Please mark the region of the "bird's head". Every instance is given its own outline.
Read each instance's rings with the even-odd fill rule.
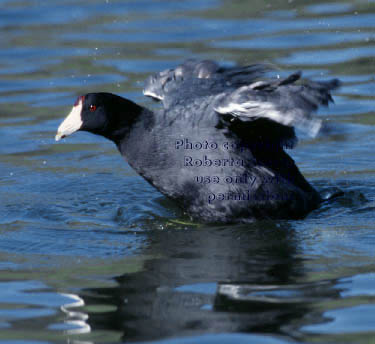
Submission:
[[[58,128],[55,138],[58,141],[72,134],[77,131],[86,131],[106,137],[114,141],[120,136],[126,132],[142,110],[138,105],[128,100],[116,95],[109,93],[90,93],[83,96],[79,96],[75,102],[71,111]]]

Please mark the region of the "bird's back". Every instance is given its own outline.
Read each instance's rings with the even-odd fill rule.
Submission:
[[[153,126],[148,128],[141,125],[133,130],[127,142],[124,142],[122,150],[133,168],[162,193],[174,200],[192,217],[207,222],[235,222],[252,220],[256,218],[286,218],[302,216],[318,205],[319,196],[299,172],[293,161],[279,145],[266,146],[259,143],[258,138],[249,132],[249,139],[244,140],[239,137],[234,127],[235,123],[227,123],[214,109],[214,96],[201,96],[190,102],[178,102],[168,110],[164,109],[153,114],[154,118]]]

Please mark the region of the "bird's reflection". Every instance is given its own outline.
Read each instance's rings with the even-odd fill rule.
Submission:
[[[332,297],[332,293],[337,293],[329,282],[324,285],[302,284],[298,282],[304,275],[303,261],[298,256],[299,244],[289,222],[280,223],[264,221],[248,225],[228,227],[209,227],[187,230],[152,231],[148,235],[149,245],[144,253],[152,258],[146,260],[143,270],[116,277],[118,284],[116,288],[86,290],[85,294],[90,296],[85,298],[86,304],[103,302],[103,297],[117,309],[110,315],[91,314],[88,321],[92,329],[110,329],[123,332],[123,340],[147,340],[175,336],[186,336],[207,333],[242,332],[283,333],[283,329],[292,325],[308,312],[311,300],[326,294]]]

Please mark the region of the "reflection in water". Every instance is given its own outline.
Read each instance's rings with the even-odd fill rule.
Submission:
[[[149,233],[150,244],[146,254],[160,258],[147,260],[142,271],[116,277],[118,287],[105,289],[99,288],[86,289],[80,294],[88,305],[100,303],[104,298],[118,308],[110,315],[90,315],[88,321],[93,330],[109,327],[114,330],[122,331],[124,340],[145,340],[165,337],[195,335],[205,333],[244,332],[272,333],[285,334],[285,329],[295,326],[309,310],[310,302],[339,297],[339,291],[333,288],[334,284],[330,282],[298,283],[304,274],[303,260],[298,257],[298,242],[295,238],[293,230],[287,223],[279,224],[265,221],[254,225],[244,226],[167,231],[154,231]]]
[[[70,335],[87,333],[91,332],[91,327],[87,323],[88,315],[80,311],[71,311],[70,309],[85,306],[84,300],[77,295],[71,294],[60,294],[70,298],[76,301],[74,302],[65,304],[59,308],[66,314],[67,318],[64,322],[64,324],[68,325],[69,329],[66,329],[66,333]]]
[[[23,343],[69,342],[92,343],[112,343],[145,339],[191,335],[184,343],[289,343],[294,339],[298,342],[370,343],[374,337],[375,220],[374,109],[374,57],[375,1],[303,1],[157,0],[91,1],[75,0],[0,0],[0,330],[0,341],[18,340]],[[304,174],[321,190],[331,187],[344,190],[345,196],[321,207],[302,221],[274,223],[266,222],[245,226],[180,229],[183,225],[168,225],[171,219],[184,220],[168,201],[133,172],[110,143],[83,133],[60,145],[54,145],[54,135],[59,121],[70,109],[77,95],[101,91],[113,92],[152,107],[142,95],[143,82],[150,73],[175,66],[188,57],[215,59],[228,65],[264,62],[276,63],[280,76],[301,69],[304,76],[318,80],[338,77],[344,84],[335,96],[336,105],[320,111],[319,118],[331,121],[326,134],[311,140],[302,137],[299,147],[291,153]],[[161,343],[182,343],[175,338]]]

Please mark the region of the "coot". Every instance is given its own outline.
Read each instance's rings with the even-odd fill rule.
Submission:
[[[338,79],[322,82],[301,79],[301,73],[295,73],[285,78],[265,76],[269,69],[267,65],[257,64],[241,67],[221,67],[212,61],[188,60],[178,67],[155,74],[147,80],[144,94],[162,102],[157,110],[151,111],[131,101],[110,93],[91,93],[78,97],[70,113],[57,129],[56,141],[80,130],[104,136],[114,143],[133,169],[163,194],[176,202],[193,220],[209,223],[223,223],[246,222],[264,218],[301,218],[320,204],[321,198],[317,191],[307,182],[285,149],[294,147],[297,141],[294,127],[300,128],[314,137],[322,124],[319,120],[312,117],[312,113],[321,105],[328,105],[332,100],[330,91],[338,87]]]

